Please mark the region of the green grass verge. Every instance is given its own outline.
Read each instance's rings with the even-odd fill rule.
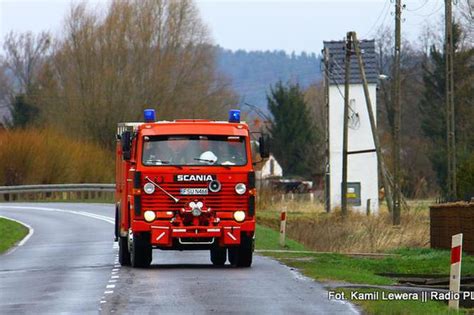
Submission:
[[[449,275],[450,265],[450,252],[446,250],[440,250],[425,248],[405,248],[389,252],[396,255],[377,258],[355,257],[334,253],[285,253],[273,252],[264,254],[274,257],[283,261],[288,265],[300,269],[304,274],[322,281],[330,280],[379,285],[388,285],[396,283],[394,279],[381,275],[385,273],[437,275]],[[295,241],[287,239],[287,247],[281,248],[278,243],[279,233],[271,228],[258,225],[256,233],[256,249],[269,249],[308,250],[305,246]],[[462,275],[474,275],[474,256],[463,255]]]
[[[280,249],[289,250],[297,250],[301,251],[308,250],[305,246],[293,240],[287,239],[286,246],[282,248],[279,244],[279,233],[272,229],[268,227],[260,225],[257,225],[256,230],[256,249],[271,250],[282,250]]]
[[[450,259],[450,252],[444,250],[404,248],[389,252],[395,256],[371,258],[350,256],[332,253],[299,253],[277,252],[263,252],[262,254],[279,260],[287,265],[298,269],[305,275],[319,281],[341,281],[358,284],[387,285],[395,284],[395,279],[380,275],[385,273],[414,274],[449,275]],[[409,301],[389,301],[385,300],[371,301],[360,301],[352,301],[359,305],[369,314],[446,314],[449,310],[444,302],[431,301],[424,303],[415,300]],[[280,233],[270,228],[257,225],[256,238],[256,249],[274,250],[283,249],[302,251],[309,250],[304,245],[292,240],[287,240],[287,248],[281,248],[278,243]],[[474,256],[463,256],[463,262],[462,275],[474,275]],[[358,289],[357,292],[374,292],[374,289]],[[340,289],[346,292],[346,296],[350,297],[350,289]]]
[[[28,234],[28,229],[23,225],[13,221],[4,218],[0,218],[0,254],[6,251],[22,239]]]

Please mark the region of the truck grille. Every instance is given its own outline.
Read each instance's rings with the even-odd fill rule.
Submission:
[[[160,189],[156,188],[154,193],[150,195],[143,193],[142,196],[142,210],[153,210],[172,211],[179,210],[191,201],[197,199],[203,202],[206,208],[210,208],[214,211],[233,211],[241,209],[247,209],[248,203],[248,197],[245,195],[236,195],[234,188],[236,183],[221,183],[222,187],[220,191],[216,193],[211,192],[207,195],[189,196],[191,195],[180,195],[180,188],[208,188],[208,183],[164,183],[159,185],[168,192],[180,200],[176,203],[164,193]]]

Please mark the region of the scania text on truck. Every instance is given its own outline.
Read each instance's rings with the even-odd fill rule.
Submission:
[[[155,121],[154,110],[145,110],[145,122],[118,124],[116,158],[116,198],[115,232],[119,247],[119,260],[121,264],[136,267],[148,267],[152,260],[152,249],[171,250],[209,250],[213,265],[224,265],[228,257],[230,264],[240,267],[251,267],[255,236],[255,206],[256,192],[251,145],[251,134],[247,125],[240,121],[240,110],[230,110],[229,121],[191,120]],[[259,153],[261,158],[268,158],[268,148],[262,135],[259,139]]]

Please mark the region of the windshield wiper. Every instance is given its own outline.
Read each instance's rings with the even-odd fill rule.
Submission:
[[[205,159],[199,158],[193,158],[195,159],[193,160],[206,162],[214,164],[216,161],[216,160]]]
[[[171,164],[171,161],[167,160],[146,160],[147,164],[158,165],[167,165],[174,166],[180,169],[182,169],[182,167],[181,165],[177,165]]]
[[[212,163],[212,165],[216,165],[221,166],[227,169],[231,169],[230,165],[222,164],[216,164],[217,160],[213,160],[197,158],[194,158],[194,160],[208,162],[208,163]]]

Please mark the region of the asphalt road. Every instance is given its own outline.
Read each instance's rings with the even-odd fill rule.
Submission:
[[[327,294],[322,285],[302,276],[276,261],[256,255],[252,268],[213,267],[210,263],[208,251],[186,251],[182,252],[154,250],[152,266],[148,269],[135,269],[118,266],[116,245],[113,241],[113,206],[100,204],[38,203],[2,203],[0,207],[0,215],[18,220],[31,226],[34,231],[27,241],[6,254],[0,255],[0,314],[55,314],[59,313],[92,314],[102,313],[107,314],[209,314],[329,314],[358,313],[351,304],[328,300]]]

